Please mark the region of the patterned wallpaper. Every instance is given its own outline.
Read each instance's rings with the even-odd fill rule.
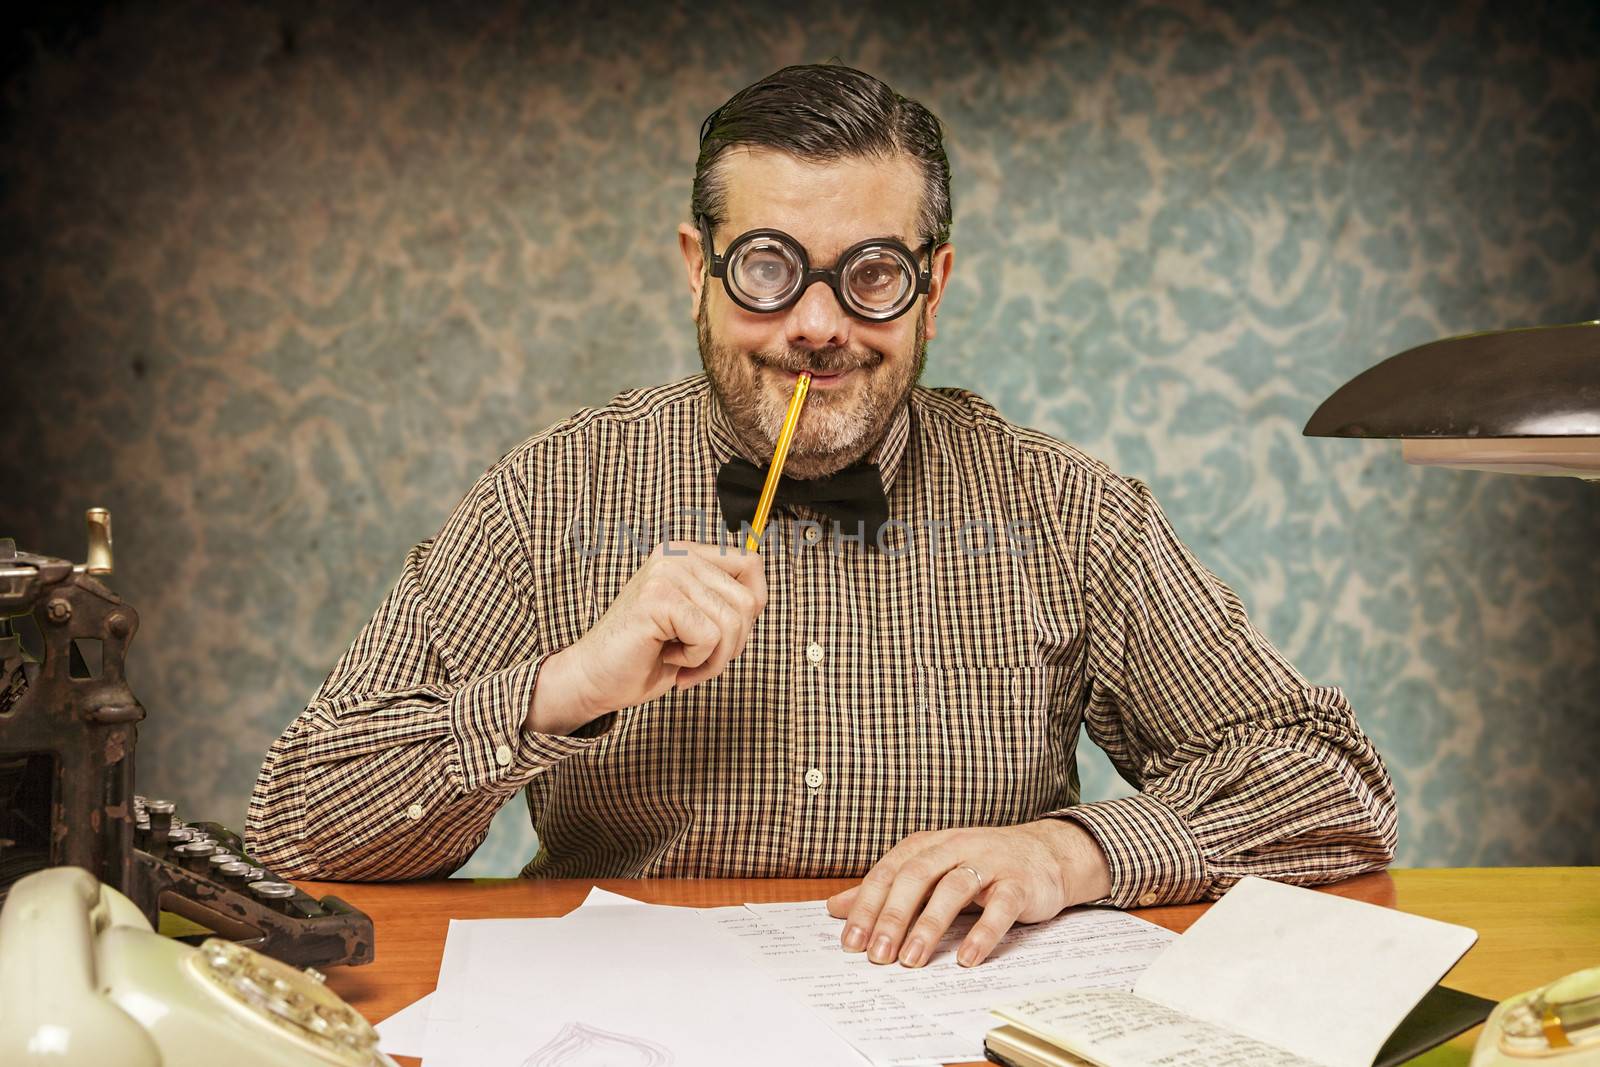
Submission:
[[[985,3],[813,7],[751,1],[716,15],[692,5],[115,4],[42,42],[7,85],[0,193],[0,531],[30,550],[83,557],[82,509],[109,506],[118,536],[116,587],[143,615],[130,678],[150,713],[139,754],[144,789],[238,826],[259,759],[390,588],[408,546],[433,534],[479,472],[523,438],[585,404],[699,370],[673,230],[686,211],[699,120],[735,90],[786,63],[843,58],[926,103],[946,122],[955,183],[955,274],[924,382],[972,387],[1014,419],[1056,433],[1152,485],[1185,538],[1308,676],[1344,686],[1391,765],[1401,796],[1404,865],[1600,863],[1600,485],[1411,469],[1382,443],[1302,439],[1298,431],[1322,396],[1382,356],[1448,333],[1595,318],[1600,312],[1600,9],[1589,3]],[[469,872],[512,874],[533,848],[522,805],[509,805]],[[1086,798],[1126,791],[1085,740]]]

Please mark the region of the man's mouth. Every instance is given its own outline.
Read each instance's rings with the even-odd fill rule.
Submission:
[[[810,389],[828,389],[836,387],[854,372],[854,368],[846,368],[829,372],[811,372],[811,380]],[[798,379],[798,372],[781,371],[785,379],[790,385]]]
[[[859,368],[853,367],[845,367],[825,371],[811,370],[811,389],[825,389],[837,388],[850,377],[858,372]],[[787,388],[792,389],[799,376],[800,371],[787,369],[770,364],[763,364],[766,368],[776,375]]]

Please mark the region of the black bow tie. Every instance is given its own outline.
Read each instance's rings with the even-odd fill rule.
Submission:
[[[888,509],[879,469],[876,465],[861,461],[828,477],[804,481],[781,476],[773,505],[803,505],[838,523],[845,534],[857,533],[857,523],[864,523],[867,538],[875,538],[880,526],[888,519]],[[717,476],[717,493],[727,528],[732,532],[741,532],[743,523],[752,523],[767,471],[739,457],[723,464]]]

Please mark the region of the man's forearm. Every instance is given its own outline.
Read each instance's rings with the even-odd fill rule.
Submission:
[[[453,788],[448,733],[416,738],[406,746],[381,748],[332,763],[319,761],[315,749],[344,745],[359,751],[362,739],[356,735],[363,724],[349,724],[341,731],[338,726],[287,732],[273,747],[252,796],[246,822],[247,848],[278,873],[290,877],[381,880],[448,874],[462,863],[503,800],[487,791],[464,796]]]
[[[503,802],[542,770],[596,743],[596,739],[523,730],[536,695],[549,681],[551,695],[561,694],[562,671],[546,673],[551,661],[535,657],[474,679],[452,691],[436,685],[348,695],[337,709],[315,701],[273,745],[252,797],[246,829],[254,852],[274,866],[303,877],[386,879],[446,873],[464,861]]]

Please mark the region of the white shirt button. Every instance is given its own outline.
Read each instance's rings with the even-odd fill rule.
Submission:
[[[1144,894],[1139,898],[1137,903],[1141,906],[1145,907],[1154,906],[1160,898],[1156,892],[1152,891]]]
[[[807,525],[803,530],[802,537],[805,543],[810,544],[814,544],[820,539],[822,532],[820,526],[814,525]]]
[[[425,812],[423,806],[418,803],[413,803],[408,808],[406,812],[407,818],[413,821],[420,820]]]
[[[824,774],[819,768],[812,768],[807,770],[804,777],[804,781],[807,786],[812,789],[817,789],[821,787],[824,781]]]
[[[495,749],[494,757],[497,763],[502,767],[507,766],[512,762],[513,754],[509,746],[502,744]]]
[[[814,665],[819,664],[824,659],[824,648],[818,643],[812,642],[805,648],[805,654],[808,661]]]

